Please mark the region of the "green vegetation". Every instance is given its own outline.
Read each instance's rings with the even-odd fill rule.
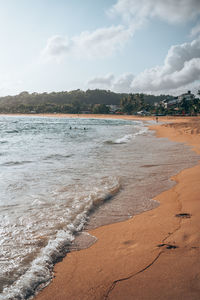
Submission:
[[[8,96],[0,98],[0,112],[3,113],[53,113],[80,113],[84,111],[92,112],[92,111],[97,109],[97,113],[99,113],[99,109],[95,108],[95,105],[103,104],[106,105],[114,104],[116,105],[120,103],[120,99],[126,94],[117,94],[113,92],[109,91],[99,90],[88,90],[85,92],[79,89],[74,91],[66,92],[38,93],[34,93],[30,94],[27,92],[23,92],[18,95],[14,96]]]
[[[158,96],[142,94],[135,94],[115,93],[110,91],[95,89],[97,90],[91,90],[83,91],[78,89],[70,92],[34,93],[23,92],[15,96],[0,97],[0,113],[73,113],[79,113],[77,114],[86,113],[102,114],[115,113],[128,114],[153,115],[197,115],[200,111],[200,101],[199,97],[196,97],[190,92],[180,96],[181,100],[176,97],[165,95]],[[189,102],[188,97],[190,97]]]
[[[108,114],[110,111],[109,107],[104,104],[96,104],[93,106],[92,113],[97,114]]]
[[[125,113],[134,113],[141,107],[150,110],[154,102],[163,100],[166,96],[162,95],[160,96],[156,96],[140,94],[135,94],[115,93],[110,91],[95,89],[97,90],[90,90],[84,91],[77,89],[79,90],[70,91],[46,93],[33,93],[23,92],[15,96],[0,97],[0,113],[81,113],[85,112],[96,113],[109,113],[110,109],[106,106],[112,105],[121,106],[118,110]]]
[[[144,111],[148,113],[150,113],[153,111],[154,107],[154,105],[149,103],[146,101],[145,100],[145,96],[147,95],[141,94],[130,94],[126,97],[122,98],[121,102],[120,103],[121,111],[127,114],[135,114],[139,111]]]

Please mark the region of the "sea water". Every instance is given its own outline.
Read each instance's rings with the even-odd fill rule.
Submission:
[[[38,287],[44,286],[51,280],[53,264],[68,251],[73,244],[74,236],[84,228],[93,228],[101,225],[123,220],[143,211],[153,208],[159,204],[151,199],[158,193],[174,184],[168,179],[176,172],[197,162],[197,156],[186,147],[180,144],[170,142],[166,139],[158,139],[142,122],[134,121],[106,119],[60,118],[13,116],[0,116],[0,299],[27,299],[34,294]]]

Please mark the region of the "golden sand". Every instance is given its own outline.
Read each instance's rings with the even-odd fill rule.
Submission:
[[[192,168],[184,170],[173,177],[177,184],[171,189],[162,193],[155,198],[161,204],[158,208],[138,215],[124,222],[104,226],[88,232],[97,237],[98,241],[89,248],[69,253],[63,261],[55,265],[54,272],[54,277],[50,285],[38,294],[35,300],[100,300],[104,299],[115,300],[152,300],[156,299],[185,300],[200,300],[200,164]],[[194,151],[200,154],[200,118],[164,118],[160,120],[171,122],[166,124],[151,127],[156,133],[158,137],[167,137],[172,140],[192,145]]]

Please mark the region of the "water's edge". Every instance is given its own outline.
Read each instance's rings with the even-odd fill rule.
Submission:
[[[144,210],[134,214],[130,216],[125,217],[121,220],[117,221],[113,221],[103,224],[96,226],[92,223],[91,218],[90,220],[91,215],[95,216],[100,208],[102,203],[98,206],[88,215],[90,219],[86,223],[83,229],[79,232],[75,233],[74,237],[75,237],[71,244],[67,246],[64,250],[63,256],[59,257],[54,263],[52,270],[52,278],[46,283],[37,287],[30,299],[33,299],[42,290],[51,283],[54,275],[54,270],[53,272],[54,267],[57,263],[62,261],[67,255],[67,254],[75,251],[79,251],[90,248],[94,244],[98,242],[98,239],[93,235],[89,232],[97,228],[98,228],[116,223],[124,222],[129,219],[142,214],[145,212],[155,209],[160,206],[160,202],[156,201],[157,200],[152,199],[152,206]],[[200,163],[198,161],[189,166],[183,166],[175,173],[171,174],[165,183],[165,187],[161,190],[158,189],[157,193],[155,193],[154,198],[158,196],[165,191],[172,189],[177,183],[171,177],[176,176],[184,170],[192,168]],[[155,137],[159,139],[159,137],[156,137],[156,130],[153,130],[149,128],[152,125],[151,121],[143,121],[144,125],[147,125],[148,127],[152,132]],[[189,151],[193,152],[192,146],[186,145],[184,143],[174,142],[177,144],[181,144]],[[104,201],[103,205],[106,205],[108,200],[109,201],[116,196],[114,195],[110,198]],[[170,142],[170,139],[166,139]]]

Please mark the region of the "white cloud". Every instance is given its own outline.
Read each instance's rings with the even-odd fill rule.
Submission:
[[[112,85],[112,89],[117,92],[125,92],[130,93],[131,91],[131,82],[133,81],[134,75],[131,73],[125,73],[120,76],[114,81]]]
[[[100,77],[102,76],[96,77],[95,77],[89,81],[88,80],[88,85],[96,88],[106,89],[108,88],[109,90],[112,85],[114,80],[114,75],[112,74],[107,74],[107,75]]]
[[[169,50],[167,55],[163,66],[159,66],[154,68],[148,69],[136,76],[132,82],[131,86],[134,91],[149,91],[147,92],[175,89],[191,83],[195,81],[200,79],[200,37],[190,43],[185,43],[180,45],[172,46]]]
[[[200,1],[198,0],[138,0],[118,0],[116,4],[110,9],[110,15],[117,15],[122,17],[124,21],[133,22],[140,20],[144,20],[153,17],[157,17],[163,20],[173,23],[185,22],[193,19],[200,14]]]
[[[155,68],[145,71],[140,74],[133,80],[131,85],[132,91],[143,92],[157,92],[176,89],[182,87],[186,86],[196,81],[196,80],[200,80],[200,58],[195,58],[185,62],[183,67],[181,70],[172,72],[173,73],[164,74],[162,68]]]
[[[70,51],[70,45],[68,39],[65,37],[61,37],[63,36],[55,35],[57,36],[52,36],[52,37],[48,39],[47,44],[44,50],[43,51],[42,55],[48,58],[54,57],[54,58],[63,56],[64,55],[68,52]]]
[[[64,56],[71,55],[76,57],[93,58],[99,58],[106,57],[112,55],[116,51],[122,48],[132,35],[133,31],[126,27],[121,25],[117,26],[113,26],[105,28],[101,28],[96,30],[92,32],[86,31],[82,32],[80,35],[72,37],[70,40],[65,37],[59,36],[54,36],[48,39],[47,44],[43,52],[43,57],[52,58],[61,58]]]
[[[91,87],[96,88],[104,89],[108,89],[112,90],[116,92],[127,92],[127,93],[131,92],[131,83],[134,77],[135,76],[131,73],[125,73],[116,78],[113,74],[108,74],[104,76],[94,77],[93,79],[89,80],[87,84]]]
[[[195,40],[189,43],[184,43],[180,45],[175,45],[170,48],[166,57],[164,66],[163,71],[167,73],[170,73],[174,71],[178,71],[182,69],[184,65],[185,62],[189,61],[194,58],[200,58],[200,37]]]
[[[103,57],[112,55],[114,52],[124,46],[124,45],[129,39],[132,34],[130,30],[121,25],[117,26],[113,26],[106,28],[102,28],[98,29],[91,33],[87,31],[83,32],[78,36],[72,38],[73,44],[77,54],[82,56],[83,55],[89,57]]]
[[[100,87],[101,82],[106,82],[106,88],[113,90],[117,92],[141,92],[152,93],[175,92],[179,89],[184,88],[184,90],[188,86],[193,84],[200,79],[200,37],[190,43],[185,43],[180,45],[172,46],[169,50],[164,62],[163,66],[157,66],[153,68],[147,69],[142,72],[134,77],[133,73],[124,74],[115,79],[113,75],[109,77],[99,77],[94,80],[91,80],[89,83],[93,82],[93,86]]]

